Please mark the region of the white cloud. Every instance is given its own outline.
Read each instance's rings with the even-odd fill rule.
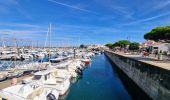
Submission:
[[[115,0],[95,0],[97,4],[101,5],[100,6],[104,8],[104,11],[109,11],[112,16],[116,16],[128,19],[133,19],[133,13],[134,13],[133,9],[130,8],[130,7],[123,5]]]
[[[123,24],[120,25],[129,25],[138,24],[151,21],[158,19],[165,16],[170,15],[170,12],[166,12],[168,13],[165,13],[158,15],[147,18],[138,20],[136,21],[130,22]]]
[[[28,12],[23,8],[21,4],[18,4],[20,3],[16,0],[3,0],[1,1],[0,2],[0,14],[3,15],[1,14],[6,14],[10,13],[14,11],[16,11],[20,14],[27,18],[27,19],[31,19],[33,18],[29,15],[31,14],[26,13]]]
[[[21,27],[24,28],[22,27],[29,28],[40,28],[40,25],[33,24],[23,23],[0,23],[0,26],[12,27],[10,26],[15,27]],[[41,26],[42,28],[42,25]]]
[[[12,37],[14,34],[14,32],[17,38],[31,38],[29,39],[36,37],[40,37],[41,35],[41,37],[45,36],[45,35],[47,31],[43,30],[45,31],[41,30],[20,30],[14,29],[16,30],[8,29],[0,29],[0,36]]]
[[[142,10],[141,14],[140,15],[140,16],[144,16],[148,15],[152,13],[156,13],[161,12],[169,11],[169,8],[167,7],[170,7],[170,0],[152,0],[154,1],[149,1],[148,0],[147,5],[143,5],[143,9],[144,8],[146,9]]]
[[[75,6],[67,4],[53,0],[47,0],[50,2],[60,5],[74,9],[79,10],[85,12],[96,14],[98,14],[96,12],[89,10],[85,9]]]
[[[153,9],[154,10],[162,9],[170,5],[170,0],[161,0],[161,2],[157,2],[157,5],[154,6]]]
[[[127,18],[132,18],[133,20],[133,16],[131,15],[133,15],[133,11],[126,7],[116,5],[112,5],[111,7],[110,5],[111,9],[112,9],[116,12],[122,15]]]

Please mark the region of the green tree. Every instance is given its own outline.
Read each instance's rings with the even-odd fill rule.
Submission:
[[[86,46],[82,44],[81,43],[80,48],[86,48]]]
[[[131,44],[130,42],[129,49],[130,50],[138,50],[140,45],[140,44],[136,42],[132,42]]]
[[[130,42],[131,41],[125,40],[121,40],[119,41],[114,43],[113,46],[118,46],[123,48],[127,47],[128,44],[129,46]]]
[[[157,27],[153,29],[149,32],[144,35],[144,38],[148,40],[152,40],[157,41],[162,40],[160,41],[170,42],[170,26],[166,26],[164,27]]]
[[[113,44],[111,43],[107,43],[105,46],[109,47],[111,50],[113,48]]]

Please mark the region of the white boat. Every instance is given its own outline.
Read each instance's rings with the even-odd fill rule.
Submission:
[[[21,54],[20,57],[26,59],[33,59],[33,55],[29,54]]]
[[[45,53],[41,52],[39,53],[37,53],[36,56],[40,58],[44,58],[45,57]]]
[[[60,95],[64,95],[68,90],[70,85],[69,77],[64,77],[60,75],[57,74],[57,77],[56,74],[52,74],[54,73],[53,71],[55,70],[46,70],[44,71],[40,71],[35,73],[33,77],[31,77],[28,79],[29,78],[22,80],[25,82],[23,83],[29,82],[35,80],[42,82],[44,86],[51,88],[56,88],[54,89],[58,90]]]
[[[57,71],[67,75],[69,74],[71,78],[72,77],[75,78],[79,75],[76,73],[77,67],[74,63],[75,62],[69,61],[65,63],[63,63],[52,67],[55,68],[57,69],[55,70],[59,70]]]
[[[67,67],[68,67],[68,63],[63,63],[63,65],[62,66],[57,65],[57,66],[50,67],[53,69],[53,73],[55,75],[55,77],[61,76],[60,77],[67,77],[68,79],[71,79],[72,76],[69,71],[69,72]],[[56,74],[56,73],[58,73]],[[50,65],[51,66],[51,65]],[[64,66],[65,65],[65,66]],[[57,75],[57,76],[56,76]]]
[[[60,74],[60,73],[65,75],[69,77],[70,80],[72,76],[73,77],[77,77],[78,76],[76,72],[74,71],[76,70],[74,70],[69,67],[71,62],[68,61],[68,62],[61,63],[56,65],[52,64],[54,65],[50,65],[50,68],[53,68],[58,71],[58,74]]]
[[[6,80],[7,78],[7,72],[0,72],[0,82]]]
[[[50,62],[55,63],[57,63],[67,59],[68,57],[59,56],[59,57],[52,59],[50,59]]]
[[[62,69],[68,72],[71,76],[71,77],[75,78],[79,75],[82,74],[82,71],[85,67],[84,68],[85,64],[79,59],[75,59],[73,60],[69,60],[65,63],[66,62],[57,65],[52,67],[55,68],[59,70],[63,70]]]
[[[37,81],[32,81],[32,82],[25,84],[16,85],[8,87],[4,89],[0,90],[0,96],[2,99],[3,100],[49,100],[49,98],[51,97],[55,99],[50,99],[51,100],[58,100],[59,94],[57,90],[53,88],[44,87],[43,84]]]
[[[102,53],[98,51],[93,52],[97,55],[100,55]]]
[[[72,69],[68,69],[68,70],[70,74],[73,78],[75,78],[79,75],[75,72],[76,71]]]

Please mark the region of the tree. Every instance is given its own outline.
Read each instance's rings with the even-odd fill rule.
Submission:
[[[82,44],[81,43],[80,48],[86,48],[86,46]]]
[[[107,43],[105,46],[109,47],[111,50],[113,48],[113,44],[111,43]]]
[[[138,50],[140,45],[140,44],[136,42],[132,42],[131,44],[130,42],[129,49],[130,50]]]
[[[144,35],[144,38],[148,40],[149,39],[150,40],[159,41],[170,42],[170,26],[167,26],[163,27],[157,27],[153,29],[149,32]]]
[[[126,48],[128,44],[129,46],[130,42],[131,41],[125,40],[120,40],[120,41],[113,43],[115,44],[109,43],[104,46],[106,46],[112,49],[116,47]]]
[[[129,46],[130,42],[131,41],[125,40],[121,40],[119,41],[114,43],[113,46],[118,46],[124,48],[126,48],[128,44]]]

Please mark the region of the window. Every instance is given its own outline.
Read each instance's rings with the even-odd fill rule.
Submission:
[[[47,80],[47,75],[45,75],[45,80]]]
[[[41,79],[41,75],[35,75],[33,79],[36,80],[40,80]]]

